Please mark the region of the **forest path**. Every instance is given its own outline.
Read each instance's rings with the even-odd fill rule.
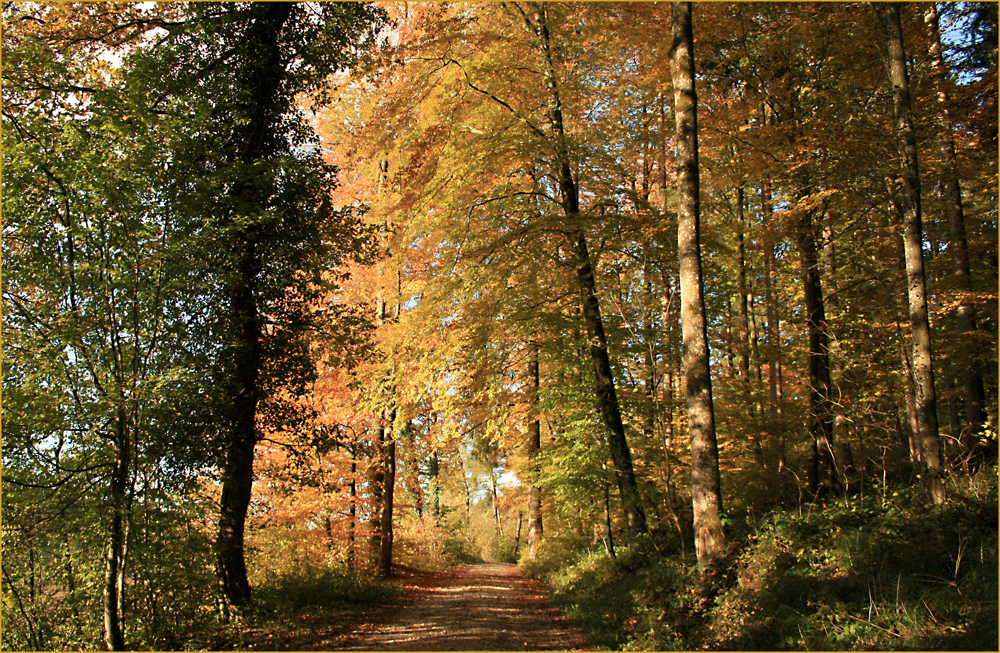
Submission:
[[[374,620],[336,643],[336,650],[433,651],[502,651],[586,649],[589,645],[582,633],[571,626],[561,612],[549,604],[542,585],[522,575],[513,564],[470,564],[450,568],[436,573],[402,571],[398,581],[405,592],[401,602],[381,612],[383,620]]]

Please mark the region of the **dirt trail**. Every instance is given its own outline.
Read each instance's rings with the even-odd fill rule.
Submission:
[[[560,611],[552,607],[539,583],[523,576],[513,564],[476,564],[455,567],[433,574],[414,573],[404,575],[399,582],[405,590],[403,601],[393,609],[382,613],[383,619],[336,642],[337,650],[453,651],[581,650],[589,648],[585,637],[570,625]]]

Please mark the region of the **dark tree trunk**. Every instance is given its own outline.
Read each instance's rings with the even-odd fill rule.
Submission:
[[[438,454],[436,450],[431,453],[428,465],[429,487],[432,514],[436,523],[438,523],[442,515],[441,510],[440,496],[439,465]]]
[[[751,327],[750,304],[750,295],[747,282],[747,271],[745,245],[745,233],[746,229],[744,189],[742,185],[737,188],[737,220],[739,224],[737,234],[738,280],[738,289],[740,296],[738,304],[739,330],[739,371],[742,399],[748,420],[746,431],[751,451],[756,465],[761,469],[764,465],[763,451],[757,433],[750,372],[751,366],[751,352],[754,348],[754,335]]]
[[[687,386],[687,410],[690,435],[695,548],[698,562],[704,564],[721,555],[726,545],[721,519],[722,505],[709,357],[703,297],[700,242],[700,215],[697,104],[694,82],[694,65],[690,2],[674,2],[673,7],[673,23],[670,62],[674,89],[677,143],[678,249],[680,273],[683,350],[682,354]]]
[[[250,604],[251,592],[244,558],[244,527],[252,490],[254,448],[256,444],[256,418],[260,392],[259,381],[261,362],[261,321],[256,297],[261,267],[256,240],[259,236],[255,227],[234,230],[233,237],[243,239],[235,281],[229,287],[229,314],[235,342],[233,367],[230,373],[230,399],[232,416],[225,444],[220,505],[219,529],[215,544],[216,570],[221,592],[229,605],[239,610]],[[251,166],[270,155],[265,136],[274,118],[274,100],[285,75],[279,45],[279,35],[292,10],[292,3],[275,3],[248,29],[248,38],[256,43],[257,60],[248,64],[248,87],[253,90],[254,107],[250,123],[246,125],[238,156],[244,163]],[[250,188],[251,180],[235,183],[231,194],[239,204],[259,202],[262,210],[266,198],[257,198]]]
[[[813,209],[805,209],[798,223],[797,241],[804,284],[804,298],[809,346],[809,430],[811,438],[811,458],[807,473],[807,482],[810,493],[814,495],[839,490],[833,446],[833,419],[830,397],[829,345],[820,271],[818,261],[814,225],[812,219]],[[799,201],[806,194],[801,191]]]
[[[768,404],[768,424],[770,464],[775,471],[781,471],[784,467],[784,436],[779,422],[782,411],[780,400],[780,348],[777,302],[774,290],[774,274],[775,258],[774,245],[768,236],[765,246],[765,268],[764,272],[766,324],[765,330],[767,346],[769,403]],[[770,230],[773,220],[773,210],[771,202],[770,184],[766,181],[762,184],[761,197],[764,223]]]
[[[532,342],[530,346],[530,357],[528,365],[528,384],[529,400],[531,407],[531,414],[528,426],[528,437],[527,450],[529,470],[528,503],[528,524],[527,545],[529,558],[534,558],[538,544],[543,534],[541,491],[538,478],[540,471],[538,460],[540,449],[540,422],[537,413],[538,399],[540,388],[540,378],[538,354],[539,350],[537,343]]]
[[[351,474],[349,486],[350,501],[349,514],[348,549],[348,567],[353,568],[356,564],[357,559],[356,544],[357,493],[357,457],[356,450],[351,449]]]
[[[576,262],[578,287],[581,298],[582,310],[590,344],[590,353],[595,376],[595,389],[603,420],[608,432],[609,449],[616,468],[618,484],[626,519],[626,531],[631,541],[647,530],[646,519],[640,501],[638,487],[626,438],[616,391],[596,287],[593,263],[589,253],[586,236],[580,224],[581,217],[577,182],[573,177],[563,119],[561,102],[544,4],[535,4],[533,17],[526,17],[529,26],[538,37],[548,84],[548,115],[555,152],[554,172],[559,186],[563,210],[569,226],[568,242]]]
[[[936,3],[926,3],[924,18],[931,32],[931,63],[938,99],[939,144],[942,168],[942,180],[951,239],[949,245],[954,261],[955,286],[959,294],[957,314],[964,339],[970,338],[977,330],[977,319],[974,305],[969,301],[967,294],[972,286],[961,191],[956,169],[956,157],[952,122],[948,111],[947,68],[943,59]],[[967,448],[973,447],[985,421],[983,380],[976,357],[976,347],[968,347],[963,350],[962,367],[964,371],[966,415],[969,427],[963,440]]]
[[[927,307],[923,255],[923,236],[921,220],[921,191],[916,139],[911,116],[909,84],[898,3],[885,3],[882,7],[888,47],[890,80],[893,88],[897,143],[900,155],[902,180],[903,236],[908,285],[908,296],[912,327],[913,350],[912,361],[916,409],[920,435],[921,453],[921,465],[929,495],[934,504],[944,503],[945,492],[941,477],[941,462],[933,368],[933,356]]]
[[[387,423],[381,452],[382,476],[381,506],[379,512],[379,534],[378,575],[382,578],[389,578],[392,574],[392,567],[394,536],[393,523],[394,492],[396,472],[396,441],[392,427],[396,414],[395,409],[387,409],[384,416]]]
[[[416,434],[413,426],[412,421],[408,421],[405,427],[407,453],[406,454],[406,466],[409,472],[409,492],[413,502],[415,514],[418,519],[422,519],[424,508],[424,502],[420,477],[419,458],[417,454]]]
[[[848,451],[846,437],[848,420],[844,408],[843,388],[841,384],[843,373],[843,365],[840,355],[840,347],[837,339],[828,327],[828,347],[830,363],[830,397],[832,417],[831,438],[835,445],[835,452]],[[839,310],[838,286],[836,279],[836,257],[832,217],[829,212],[825,212],[823,223],[823,268],[830,292],[826,299],[826,306],[833,315]],[[844,472],[847,468],[844,461],[837,455],[836,466],[839,481],[845,490],[849,490]]]
[[[603,483],[604,510],[606,534],[605,545],[607,553],[612,559],[616,559],[615,547],[613,537],[613,528],[611,514],[609,488],[607,483]]]
[[[257,265],[253,242],[247,242],[245,249],[240,282],[232,306],[239,346],[233,371],[233,386],[232,406],[234,418],[226,444],[225,460],[221,475],[222,487],[218,536],[216,540],[216,568],[221,591],[228,605],[238,610],[250,605],[251,591],[245,564],[244,547],[245,522],[252,491],[254,450],[256,443],[256,418],[259,392],[258,383],[261,354],[261,328],[253,288]]]

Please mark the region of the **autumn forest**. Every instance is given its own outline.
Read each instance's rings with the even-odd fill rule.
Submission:
[[[874,3],[17,3],[2,6],[2,648],[6,650],[306,648],[252,636],[399,600],[398,573],[474,563],[516,563],[601,650],[997,650],[997,4],[984,2]]]

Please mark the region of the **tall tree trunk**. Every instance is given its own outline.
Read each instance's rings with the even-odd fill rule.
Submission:
[[[846,436],[848,420],[844,408],[843,389],[841,383],[843,372],[843,364],[840,354],[839,341],[828,328],[828,340],[830,367],[832,427],[831,436],[835,449],[836,470],[840,484],[847,490],[847,464],[849,448]],[[838,286],[836,279],[836,256],[832,218],[830,211],[825,211],[823,218],[823,263],[824,272],[830,291],[826,298],[826,306],[833,315],[839,310]]]
[[[356,449],[351,448],[351,473],[349,487],[350,504],[349,509],[348,555],[348,567],[353,568],[356,564],[357,559],[356,544],[357,493],[357,456]]]
[[[237,322],[235,330],[238,334],[239,350],[236,355],[233,377],[233,420],[226,446],[225,460],[221,475],[222,487],[218,536],[216,540],[217,571],[221,590],[229,607],[239,610],[250,604],[251,592],[246,570],[243,543],[246,516],[252,493],[254,448],[256,444],[256,418],[259,395],[258,383],[261,360],[261,324],[255,299],[253,286],[259,266],[254,242],[249,238],[244,248],[239,285],[232,306]]]
[[[751,363],[751,352],[753,348],[753,331],[751,327],[750,308],[749,304],[750,298],[747,281],[745,242],[746,221],[745,216],[745,199],[744,188],[741,184],[737,189],[737,202],[736,206],[738,227],[737,235],[738,287],[740,298],[738,304],[739,332],[739,371],[742,399],[748,420],[746,430],[750,448],[756,465],[761,469],[764,465],[763,451],[756,430],[750,371]]]
[[[721,555],[726,545],[721,519],[722,503],[702,282],[700,240],[700,206],[698,146],[697,104],[694,82],[693,40],[690,2],[674,2],[673,8],[672,46],[670,52],[670,65],[674,90],[677,142],[678,250],[680,271],[683,362],[686,378],[687,409],[690,437],[695,550],[699,563],[707,563]]]
[[[518,511],[518,520],[516,533],[515,537],[513,557],[514,560],[517,560],[518,556],[521,538],[522,527],[523,519],[523,512]]]
[[[814,224],[812,218],[813,208],[805,208],[797,224],[797,240],[804,287],[804,298],[809,346],[809,430],[811,438],[811,457],[807,474],[808,489],[814,496],[824,492],[840,491],[833,448],[833,422],[830,395],[829,345],[820,270],[818,260]],[[803,201],[807,191],[801,190],[796,200]]]
[[[736,208],[738,225],[737,229],[738,291],[740,296],[737,305],[739,328],[738,340],[739,344],[737,352],[739,356],[739,374],[743,386],[744,398],[744,404],[749,390],[750,367],[749,352],[749,323],[745,241],[744,189],[740,185],[737,189],[737,203]]]
[[[913,351],[912,360],[917,418],[919,426],[921,449],[921,465],[930,499],[936,504],[944,503],[945,491],[941,476],[942,472],[934,382],[932,345],[927,307],[923,255],[923,239],[921,219],[921,192],[916,140],[911,115],[909,85],[898,3],[886,3],[882,7],[888,47],[890,80],[893,85],[897,143],[900,155],[902,179],[903,235],[908,285],[908,296],[912,326]]]
[[[937,90],[939,133],[938,139],[942,168],[942,180],[951,239],[949,245],[954,261],[955,286],[959,294],[957,314],[965,339],[971,338],[977,329],[977,319],[974,305],[969,301],[968,294],[971,284],[971,277],[961,192],[956,169],[956,159],[952,121],[948,109],[949,99],[947,83],[947,68],[943,58],[936,5],[932,2],[925,5],[924,19],[931,32],[931,54],[932,76]],[[964,370],[966,414],[969,428],[963,440],[967,447],[971,448],[981,430],[985,418],[983,381],[976,358],[976,347],[965,347],[962,365]]]
[[[593,263],[589,253],[586,235],[581,225],[578,184],[573,177],[563,119],[560,95],[547,20],[547,10],[543,4],[535,3],[532,17],[524,16],[530,28],[538,36],[548,87],[548,116],[556,157],[554,171],[560,191],[562,207],[569,226],[568,243],[576,261],[578,289],[580,293],[583,315],[587,330],[594,373],[596,394],[607,433],[610,452],[616,469],[618,484],[626,519],[626,531],[630,540],[647,531],[645,515],[641,505],[637,482],[621,416],[597,292]]]
[[[778,314],[774,286],[775,247],[769,235],[765,240],[765,268],[764,272],[766,324],[765,331],[767,344],[769,401],[768,414],[769,450],[772,468],[776,471],[784,470],[784,437],[779,420],[782,412],[780,386],[780,350]],[[773,208],[771,202],[771,192],[769,182],[765,180],[762,186],[761,193],[762,208],[764,223],[770,231],[773,221]]]
[[[366,568],[375,570],[378,574],[381,555],[383,498],[386,465],[385,461],[386,439],[384,421],[380,415],[380,423],[376,431],[374,459],[370,461],[368,469],[368,480],[371,496],[372,508],[369,523],[371,528],[366,559],[364,564]]]
[[[251,226],[244,229],[234,229],[233,238],[239,241],[239,261],[235,278],[227,290],[230,302],[229,314],[235,339],[234,364],[230,374],[230,399],[232,415],[226,440],[221,478],[222,485],[218,533],[215,544],[216,570],[220,588],[227,606],[239,610],[251,604],[251,589],[247,575],[244,552],[244,535],[246,516],[252,493],[254,449],[257,441],[256,420],[260,393],[259,380],[262,358],[262,324],[256,299],[262,265],[257,247],[258,229]],[[268,155],[267,143],[259,136],[266,133],[273,117],[271,105],[284,76],[278,37],[291,12],[291,3],[277,3],[248,31],[248,37],[260,43],[260,60],[248,64],[248,88],[253,89],[253,101],[261,108],[254,112],[252,123],[246,127],[247,141],[240,145],[239,159],[251,166]],[[245,182],[236,182],[230,192],[241,204],[250,201],[263,207],[266,198],[257,198]]]
[[[530,356],[528,366],[528,383],[529,401],[531,408],[528,435],[527,451],[529,470],[528,497],[528,523],[527,546],[529,559],[534,559],[538,544],[543,534],[541,491],[538,478],[540,471],[538,459],[540,451],[540,420],[537,413],[540,388],[539,349],[537,342],[531,342],[530,347]]]

